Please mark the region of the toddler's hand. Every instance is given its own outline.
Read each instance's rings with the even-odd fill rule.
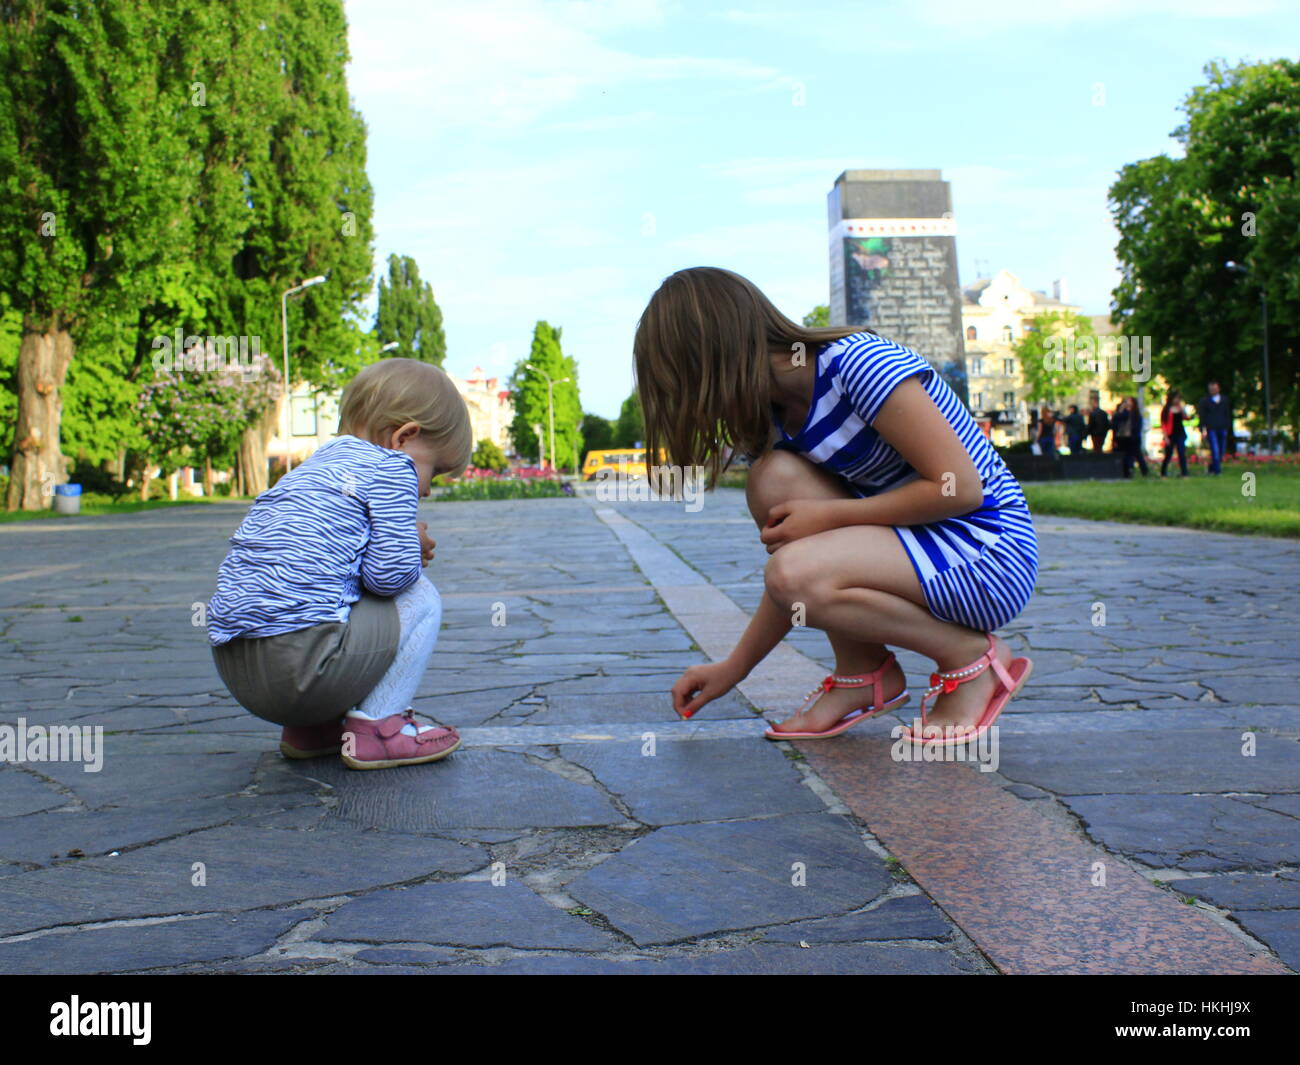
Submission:
[[[417,521],[417,527],[419,534],[421,546],[422,560],[422,565],[426,566],[434,557],[435,553],[436,541],[427,536],[427,524],[421,521]]]

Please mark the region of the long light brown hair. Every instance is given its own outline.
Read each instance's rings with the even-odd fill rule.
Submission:
[[[808,328],[789,319],[750,281],[726,269],[696,266],[671,274],[653,295],[639,321],[634,342],[635,379],[644,417],[647,465],[658,463],[661,448],[669,465],[704,467],[711,487],[735,452],[759,458],[773,443],[772,355],[802,352],[814,358],[817,345],[869,330],[859,327]]]

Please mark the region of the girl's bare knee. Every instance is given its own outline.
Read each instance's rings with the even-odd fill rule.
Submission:
[[[788,451],[775,449],[768,452],[751,465],[746,484],[746,500],[754,520],[761,526],[766,523],[767,514],[771,507],[799,496],[799,486],[808,484],[809,476],[815,474],[815,468],[807,461]]]
[[[772,555],[765,569],[765,587],[773,602],[785,609],[792,609],[798,602],[807,606],[817,595],[816,587],[818,583],[816,561],[806,544],[798,541],[782,547]]]

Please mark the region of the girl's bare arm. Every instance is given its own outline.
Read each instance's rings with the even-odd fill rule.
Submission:
[[[747,676],[777,645],[792,628],[792,619],[789,613],[779,608],[765,591],[754,615],[728,659],[742,677]]]
[[[787,542],[833,528],[859,524],[903,526],[925,524],[969,513],[982,505],[984,493],[979,473],[961,441],[916,376],[903,381],[886,400],[872,426],[918,473],[916,481],[866,499],[795,501],[773,507],[771,521],[760,537],[771,551]]]

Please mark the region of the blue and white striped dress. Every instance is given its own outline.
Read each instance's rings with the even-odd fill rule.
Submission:
[[[219,570],[217,590],[208,607],[208,635],[213,646],[235,639],[271,636],[330,622],[346,622],[363,589],[382,597],[395,597],[422,576],[422,550],[416,523],[420,485],[414,463],[408,455],[345,434],[328,442],[257,498],[230,540],[232,546]]]
[[[850,490],[863,498],[894,489],[920,476],[871,426],[893,389],[910,376],[921,375],[923,386],[963,443],[981,477],[984,493],[983,505],[968,514],[923,525],[894,527],[915,568],[931,612],[938,618],[988,632],[1011,621],[1027,604],[1037,576],[1038,557],[1036,535],[1025,499],[1019,485],[960,400],[924,358],[912,350],[873,334],[861,333],[828,343],[818,351],[813,399],[804,427],[792,438],[777,419],[780,440],[775,446],[790,450],[841,476]]]

